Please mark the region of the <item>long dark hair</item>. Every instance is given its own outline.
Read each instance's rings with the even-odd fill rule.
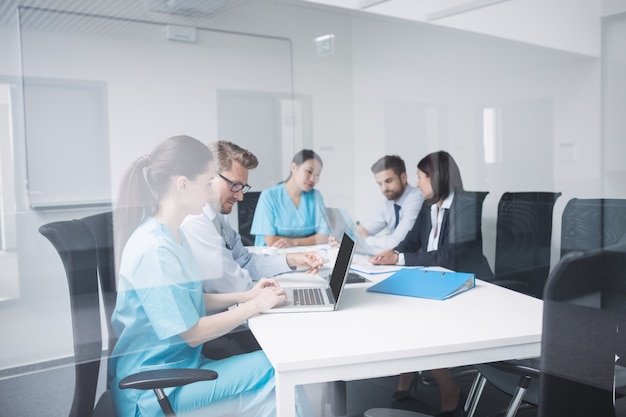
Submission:
[[[308,149],[302,149],[294,155],[291,162],[294,163],[298,167],[302,165],[305,162],[311,159],[314,159],[319,162],[323,168],[323,162],[321,158],[315,151]],[[291,172],[286,180],[282,182],[286,182],[291,176]]]
[[[208,163],[214,159],[207,145],[189,136],[175,136],[163,141],[149,154],[143,156],[134,161],[124,174],[121,183],[118,203],[115,213],[116,239],[116,248],[120,253],[130,236],[137,226],[147,218],[155,214],[158,208],[158,203],[170,185],[170,179],[174,176],[182,175],[192,180],[202,173],[206,172]]]
[[[452,156],[445,151],[432,152],[426,156],[418,163],[417,168],[426,174],[431,180],[431,184],[433,191],[433,196],[425,202],[428,204],[433,204],[448,197],[451,193],[464,191],[461,175],[458,166]]]

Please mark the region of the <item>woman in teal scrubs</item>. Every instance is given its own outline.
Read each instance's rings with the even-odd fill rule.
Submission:
[[[117,385],[121,379],[135,372],[152,369],[183,368],[202,368],[215,370],[220,376],[215,380],[199,382],[182,387],[165,390],[176,413],[200,412],[205,415],[270,416],[275,415],[274,371],[263,352],[259,351],[215,361],[204,358],[201,354],[201,345],[230,331],[252,316],[286,300],[284,290],[273,280],[263,279],[249,291],[229,294],[203,294],[199,269],[180,227],[181,222],[189,214],[200,214],[208,199],[214,172],[211,152],[205,144],[186,136],[178,136],[166,140],[156,147],[151,154],[140,158],[131,165],[123,180],[116,215],[116,247],[123,248],[119,271],[118,295],[112,322],[118,341],[114,348],[110,364],[111,392],[118,416],[158,416],[162,413],[153,392],[130,389],[120,390]],[[220,314],[206,316],[207,306],[214,310],[238,305]]]
[[[325,206],[323,198],[320,192],[314,188],[319,180],[323,166],[321,158],[314,151],[305,149],[297,153],[291,161],[291,174],[286,181],[266,190],[261,193],[256,208],[251,228],[251,234],[255,235],[255,246],[261,246],[288,247],[312,245],[326,243],[331,232],[325,219]]]

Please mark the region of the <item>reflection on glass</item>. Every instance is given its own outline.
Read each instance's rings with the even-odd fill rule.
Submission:
[[[15,216],[16,208],[15,199],[13,149],[13,138],[11,121],[12,119],[10,85],[0,83],[0,272],[0,301],[19,297],[19,281],[16,248],[16,231]]]
[[[489,107],[483,109],[483,138],[484,160],[485,164],[493,164],[497,162],[497,149],[499,125],[498,120],[498,113],[496,108]]]

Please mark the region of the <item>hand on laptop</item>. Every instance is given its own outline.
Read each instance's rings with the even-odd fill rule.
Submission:
[[[304,252],[290,253],[286,255],[286,259],[287,263],[291,268],[296,267],[303,267],[307,268],[307,273],[312,274],[317,273],[324,263],[324,259],[319,253],[312,251],[308,252]]]
[[[372,257],[368,256],[367,259],[369,262],[375,265],[393,265],[397,264],[399,258],[399,254],[391,249],[386,250],[381,252]]]
[[[277,305],[286,303],[287,299],[285,291],[278,283],[275,279],[263,278],[262,277],[252,289],[248,290],[248,294],[250,301],[254,301],[256,303],[259,312],[267,310]]]

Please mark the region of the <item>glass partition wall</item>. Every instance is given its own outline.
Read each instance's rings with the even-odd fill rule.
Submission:
[[[603,197],[602,76],[600,57],[572,53],[448,28],[291,1],[241,0],[222,3],[222,8],[206,14],[174,14],[148,8],[151,2],[137,0],[102,3],[94,1],[68,6],[66,2],[46,2],[46,10],[20,2],[1,19],[3,33],[20,33],[0,41],[11,60],[0,62],[0,76],[13,83],[19,106],[13,112],[13,187],[2,187],[15,195],[14,237],[19,271],[19,297],[0,305],[0,313],[18,319],[0,319],[3,337],[0,370],[72,356],[71,329],[64,271],[53,247],[36,232],[40,225],[55,220],[75,218],[106,210],[115,200],[119,178],[129,163],[166,137],[184,133],[205,141],[228,139],[252,150],[261,160],[248,182],[260,191],[286,178],[291,157],[298,149],[311,148],[320,154],[325,164],[318,187],[329,207],[346,207],[354,219],[366,218],[382,198],[369,167],[384,154],[398,154],[406,160],[409,182],[416,184],[416,163],[427,153],[442,149],[451,153],[460,165],[466,190],[489,191],[483,210],[484,251],[493,269],[497,203],[506,191],[551,191],[564,193],[554,208],[552,264],[558,260],[560,213],[570,197]],[[33,318],[32,308],[47,312]]]
[[[310,105],[304,107],[305,98],[294,99],[292,83],[292,56],[290,40],[282,37],[168,24],[161,22],[62,10],[25,7],[18,8],[20,76],[23,105],[15,119],[24,126],[24,134],[19,138],[21,159],[17,165],[18,202],[16,259],[20,272],[15,278],[22,294],[10,304],[14,314],[24,318],[6,333],[20,326],[34,328],[44,325],[40,317],[19,313],[41,303],[55,324],[51,343],[37,343],[40,331],[3,340],[10,355],[4,356],[0,368],[31,362],[33,357],[55,359],[71,355],[71,329],[65,276],[56,251],[38,232],[38,226],[51,221],[76,218],[110,209],[115,203],[119,181],[124,171],[134,159],[149,152],[158,142],[170,136],[186,134],[207,142],[227,138],[253,151],[263,161],[250,181],[254,189],[260,190],[283,179],[295,149],[312,146],[310,137],[294,119],[310,118]]]

